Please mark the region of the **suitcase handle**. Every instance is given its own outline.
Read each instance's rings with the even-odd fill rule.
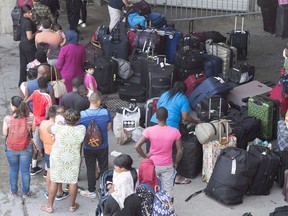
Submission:
[[[241,17],[241,32],[244,33],[245,32],[244,29],[244,15],[239,15],[241,14],[235,16],[235,18],[234,32],[238,31],[237,30],[237,25],[238,19],[236,18]]]
[[[189,28],[188,26],[189,31],[188,29],[189,33],[188,31],[189,34],[193,32],[194,30],[194,20],[190,20],[189,23]]]

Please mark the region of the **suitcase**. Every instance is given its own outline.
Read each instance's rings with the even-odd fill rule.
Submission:
[[[93,75],[97,82],[97,88],[102,94],[106,94],[113,93],[117,91],[117,87],[116,83],[118,71],[118,63],[110,58],[102,56],[95,59],[95,64],[94,62],[95,70],[95,71]]]
[[[281,5],[277,8],[276,25],[275,29],[276,33],[276,36],[279,37],[284,38],[288,36],[288,5]]]
[[[261,120],[261,126],[260,139],[269,141],[270,140],[271,140],[277,136],[277,123],[279,116],[279,106],[275,100],[271,99],[267,97],[255,96],[248,99],[248,116],[251,116],[257,118]]]
[[[174,36],[169,35],[165,35],[165,53],[167,60],[168,63],[170,64],[174,64],[175,53],[177,50],[177,45],[179,42],[182,37],[183,39],[183,35],[182,32],[178,31],[171,31],[173,35]],[[164,29],[165,31],[165,28]]]
[[[177,50],[190,50],[195,49],[199,50],[204,53],[205,53],[205,47],[203,43],[201,42],[200,42],[199,38],[188,34],[181,38],[177,45]]]
[[[155,124],[150,121],[150,120],[153,115],[156,111],[157,109],[157,105],[159,98],[160,97],[156,97],[154,98],[148,99],[146,102],[145,108],[146,106],[145,117],[145,127],[148,127],[153,125]]]
[[[274,211],[273,212],[268,215],[270,216],[284,216],[288,215],[288,206],[286,205],[287,206],[276,207]]]
[[[285,120],[279,120],[277,124],[277,142],[273,142],[273,150],[278,151],[288,151],[288,129],[286,125]]]
[[[245,150],[233,147],[229,147],[222,150],[218,158],[214,168],[213,173],[207,186],[205,189],[205,193],[209,196],[224,204],[228,205],[241,204],[246,191],[251,184],[255,175],[256,174],[259,162],[258,159],[253,156]]]
[[[126,84],[124,85],[119,87],[118,91],[119,93],[119,97],[120,99],[125,101],[138,103],[142,103],[146,101],[146,91],[145,87],[141,86],[142,85],[132,84]]]
[[[247,106],[247,102],[249,98],[257,95],[266,94],[270,92],[271,90],[271,88],[260,82],[256,80],[255,80],[253,81],[252,81],[242,85],[236,87],[231,90],[228,95],[227,98],[230,104],[236,108],[238,108],[242,106]]]
[[[191,106],[194,110],[196,108],[197,104],[198,103],[207,96],[219,95],[226,96],[229,92],[231,89],[231,88],[222,78],[218,77],[209,77],[201,83],[189,96],[188,99]]]
[[[166,19],[162,14],[158,13],[150,13],[146,15],[147,20],[151,22],[151,27],[156,27],[154,28],[160,29],[165,26],[167,25],[167,21]]]
[[[214,55],[206,54],[205,54],[203,59],[204,71],[204,72],[207,77],[214,76],[220,76],[222,74],[223,60],[219,57]]]
[[[148,58],[146,53],[140,53],[134,52],[129,56],[129,60],[131,67],[131,68],[134,72],[134,74],[129,79],[125,81],[127,83],[140,84],[145,87],[146,87],[147,78],[148,70]]]
[[[232,68],[229,72],[228,79],[229,81],[239,85],[244,84],[253,80],[255,75],[255,67],[247,63],[241,63],[232,67]]]
[[[202,72],[203,73],[188,76],[185,80],[184,82],[187,88],[187,89],[185,93],[186,96],[188,97],[197,87],[198,86],[203,82],[206,78],[205,74]]]
[[[284,183],[284,174],[286,169],[288,169],[288,151],[276,151],[275,154],[276,154],[280,157],[280,161],[279,166],[277,170],[276,176],[275,180],[279,187],[283,187]]]
[[[192,134],[188,135],[182,136],[183,154],[181,159],[177,165],[177,174],[187,178],[194,178],[201,172],[202,168],[202,159],[203,157],[202,146],[198,141],[196,136]]]
[[[261,10],[263,21],[263,30],[272,34],[276,33],[275,32],[276,22],[277,11],[277,7],[271,7],[263,8],[262,6]]]
[[[272,187],[274,183],[275,178],[278,167],[279,166],[280,158],[268,148],[263,146],[257,145],[249,145],[248,150],[249,153],[259,160],[259,165],[255,176],[253,180],[253,182],[249,187],[248,192],[247,190],[247,195],[268,195],[270,194],[270,190]]]
[[[99,43],[99,42],[91,40],[85,47],[86,53],[86,59],[90,64],[94,64],[95,58],[96,57],[103,56],[103,51],[100,44]]]
[[[244,31],[244,16],[242,16],[241,22],[241,30],[237,29],[237,16],[235,16],[235,23],[234,30],[231,31],[230,36],[230,45],[236,48],[237,48],[237,59],[240,60],[244,60],[247,58],[248,50],[248,41],[249,33],[248,31]]]

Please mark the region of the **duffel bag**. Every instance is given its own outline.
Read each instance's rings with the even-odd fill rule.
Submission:
[[[156,33],[158,32],[150,31],[145,31],[137,30],[136,33],[135,40],[134,38],[133,46],[137,47],[142,49],[144,46],[149,47],[152,49],[156,49],[155,48],[160,42],[160,36]]]

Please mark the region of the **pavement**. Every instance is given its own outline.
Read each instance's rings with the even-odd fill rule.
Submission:
[[[202,182],[200,175],[192,180],[192,184],[175,186],[175,207],[178,216],[202,216],[206,215],[215,216],[223,215],[232,216],[241,216],[246,212],[250,212],[255,216],[260,216],[269,215],[275,208],[286,204],[280,189],[275,183],[269,196],[245,196],[242,204],[238,205],[228,206],[223,205],[201,193],[187,202],[184,201],[189,195],[206,187],[206,183]],[[284,60],[282,56],[282,50],[287,44],[287,40],[278,38],[270,34],[263,31],[262,16],[250,16],[245,19],[245,27],[250,33],[248,57],[247,62],[256,67],[256,78],[260,81],[277,81]],[[43,194],[45,187],[45,180],[42,173],[31,177],[31,190],[34,195],[24,200],[19,197],[14,199],[10,196],[9,171],[4,149],[4,138],[0,137],[1,141],[0,150],[0,216],[33,216],[44,215],[48,214],[40,211],[40,206],[48,203]],[[12,35],[0,35],[0,117],[1,119],[10,112],[9,102],[11,97],[18,94],[18,90],[17,86],[19,73],[19,56],[18,43],[12,40]],[[99,7],[92,5],[88,5],[88,20],[86,28],[79,28],[84,39],[79,42],[85,44],[91,39],[94,30],[98,25],[108,24],[109,18],[107,9],[107,5]],[[54,212],[54,216],[79,215],[95,215],[95,209],[99,199],[92,199],[81,197],[79,194],[76,201],[80,204],[80,208],[76,212],[72,213],[68,212],[69,206],[69,200],[55,201]],[[195,25],[195,31],[210,30],[217,30],[226,35],[233,28],[234,22],[234,18],[222,18],[202,20],[196,20]],[[137,168],[141,159],[134,149],[134,142],[121,146],[116,144],[114,134],[109,132],[110,151],[116,151],[130,154],[134,160],[134,166]],[[87,188],[86,173],[85,163],[83,162],[81,166],[79,181],[81,187]],[[186,33],[188,32],[188,22],[176,22],[176,28]],[[68,29],[66,14],[61,14],[59,21],[63,26],[64,30]],[[39,162],[40,166],[44,166],[44,159],[40,157]],[[113,156],[110,156],[110,167],[112,168]],[[99,179],[96,186],[99,187]]]

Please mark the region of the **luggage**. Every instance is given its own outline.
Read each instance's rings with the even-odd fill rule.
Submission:
[[[270,212],[269,216],[287,216],[288,214],[288,206],[284,206],[280,207],[275,208],[275,209],[271,214]]]
[[[273,150],[278,151],[288,151],[288,130],[286,125],[285,120],[279,120],[277,124],[277,140],[273,146]]]
[[[94,65],[95,67],[95,71],[93,75],[97,82],[97,89],[103,94],[107,94],[116,92],[117,90],[116,80],[118,72],[118,63],[114,60],[110,58],[103,56],[96,58],[95,61]]]
[[[147,24],[146,19],[145,17],[140,15],[137,13],[131,13],[130,15],[129,13],[127,20],[130,27],[131,28],[139,27],[140,26],[142,28],[146,28]]]
[[[249,98],[257,95],[261,95],[267,93],[271,91],[271,88],[260,82],[256,80],[255,80],[239,86],[238,86],[232,89],[229,93],[227,97],[228,101],[234,106],[236,107],[247,106],[247,102]]]
[[[104,25],[100,26],[99,26],[94,33],[92,39],[92,41],[98,41],[98,42],[100,41],[102,36],[109,34],[109,27]]]
[[[146,53],[138,53],[134,52],[129,56],[129,60],[131,67],[131,68],[134,72],[134,73],[129,79],[125,81],[127,83],[140,84],[144,86],[146,86],[147,77],[148,71],[147,73],[148,67],[148,58]]]
[[[134,71],[131,68],[130,62],[127,61],[123,59],[119,58],[112,57],[113,60],[117,61],[118,65],[118,76],[123,79],[126,80],[133,75]]]
[[[218,158],[214,168],[213,173],[207,186],[205,190],[206,195],[211,197],[224,204],[229,205],[239,204],[242,203],[243,198],[257,171],[258,165],[259,163],[257,159],[245,150],[237,148],[229,147],[222,150]]]
[[[279,187],[283,187],[284,183],[284,178],[285,170],[288,169],[288,151],[278,151],[274,152],[280,157],[280,162],[279,167],[278,167],[276,176],[275,180]]]
[[[174,64],[175,53],[177,49],[177,45],[179,42],[182,37],[183,39],[183,35],[182,32],[174,30],[175,31],[172,31],[168,29],[173,35],[174,36],[169,35],[165,35],[165,53],[167,60],[168,63],[170,64]],[[166,28],[164,28],[164,31],[166,31]]]
[[[186,96],[188,97],[197,87],[198,86],[206,79],[205,73],[204,75],[203,72],[202,73],[193,75],[190,75],[190,76],[186,78],[184,82],[187,88],[186,92],[185,93]]]
[[[88,63],[93,64],[94,64],[95,58],[95,57],[102,56],[103,56],[103,51],[100,44],[99,43],[99,42],[91,40],[85,47],[86,53],[86,59]]]
[[[136,34],[134,40],[132,39],[130,39],[133,47],[141,49],[150,49],[150,51],[155,50],[155,49],[160,42],[160,37],[158,33],[152,29],[142,30],[137,29],[136,32]]]
[[[202,159],[203,157],[202,146],[197,139],[196,135],[191,134],[189,135],[182,136],[183,153],[182,157],[180,161],[177,165],[177,174],[187,178],[194,178],[201,172],[202,168]]]
[[[205,51],[205,47],[203,43],[201,42],[200,41],[198,37],[191,35],[188,34],[181,38],[177,45],[177,50],[186,50],[197,49],[204,53]]]
[[[142,1],[135,2],[129,6],[128,11],[127,9],[127,14],[134,13],[136,12],[137,13],[142,16],[144,16],[150,13],[151,13],[151,7],[149,3],[144,0],[140,0]]]
[[[261,10],[263,21],[263,30],[272,34],[276,33],[275,32],[276,22],[277,11],[277,7],[268,7],[266,8],[261,8]]]
[[[288,5],[279,5],[277,9],[276,24],[275,30],[276,32],[276,36],[283,38],[287,37],[288,35]]]
[[[270,194],[270,190],[272,187],[274,183],[275,178],[278,167],[279,166],[280,158],[268,148],[263,146],[257,145],[249,145],[248,150],[249,153],[259,160],[259,165],[255,176],[252,183],[249,187],[249,188],[247,192],[248,195],[268,195]]]
[[[277,137],[277,124],[279,117],[279,106],[278,101],[262,96],[255,96],[248,99],[248,116],[256,117],[257,118],[261,120],[261,126],[260,139],[269,141]]]
[[[130,84],[126,85],[120,86],[118,90],[119,94],[119,98],[122,100],[130,102],[142,103],[145,102],[146,98],[146,91],[145,87],[141,86],[142,85]]]
[[[161,14],[160,13],[156,13],[152,12],[154,13],[150,13],[146,15],[147,20],[151,22],[151,27],[156,27],[154,28],[160,29],[165,26],[167,25],[167,21],[165,17]]]
[[[244,16],[242,16],[241,30],[237,29],[237,16],[235,16],[235,23],[234,30],[231,31],[230,36],[230,45],[236,48],[237,48],[237,59],[240,60],[244,60],[247,58],[248,50],[248,41],[249,33],[248,31],[244,31]]]
[[[206,54],[205,54],[203,59],[204,71],[204,72],[207,77],[214,76],[220,76],[222,74],[223,60],[219,57],[214,55]]]
[[[232,67],[232,68],[229,72],[228,79],[229,81],[240,85],[240,84],[244,84],[253,80],[255,75],[255,67],[247,63],[241,63]]]
[[[209,77],[201,83],[192,93],[188,98],[190,104],[193,109],[195,109],[198,103],[207,96],[219,95],[226,96],[229,92],[231,89],[231,88],[224,80],[219,77]]]
[[[146,111],[145,109],[145,127],[148,127],[153,125],[153,124],[150,120],[153,115],[156,111],[157,109],[157,105],[159,98],[160,97],[156,97],[154,98],[148,99],[146,102],[145,107]]]

